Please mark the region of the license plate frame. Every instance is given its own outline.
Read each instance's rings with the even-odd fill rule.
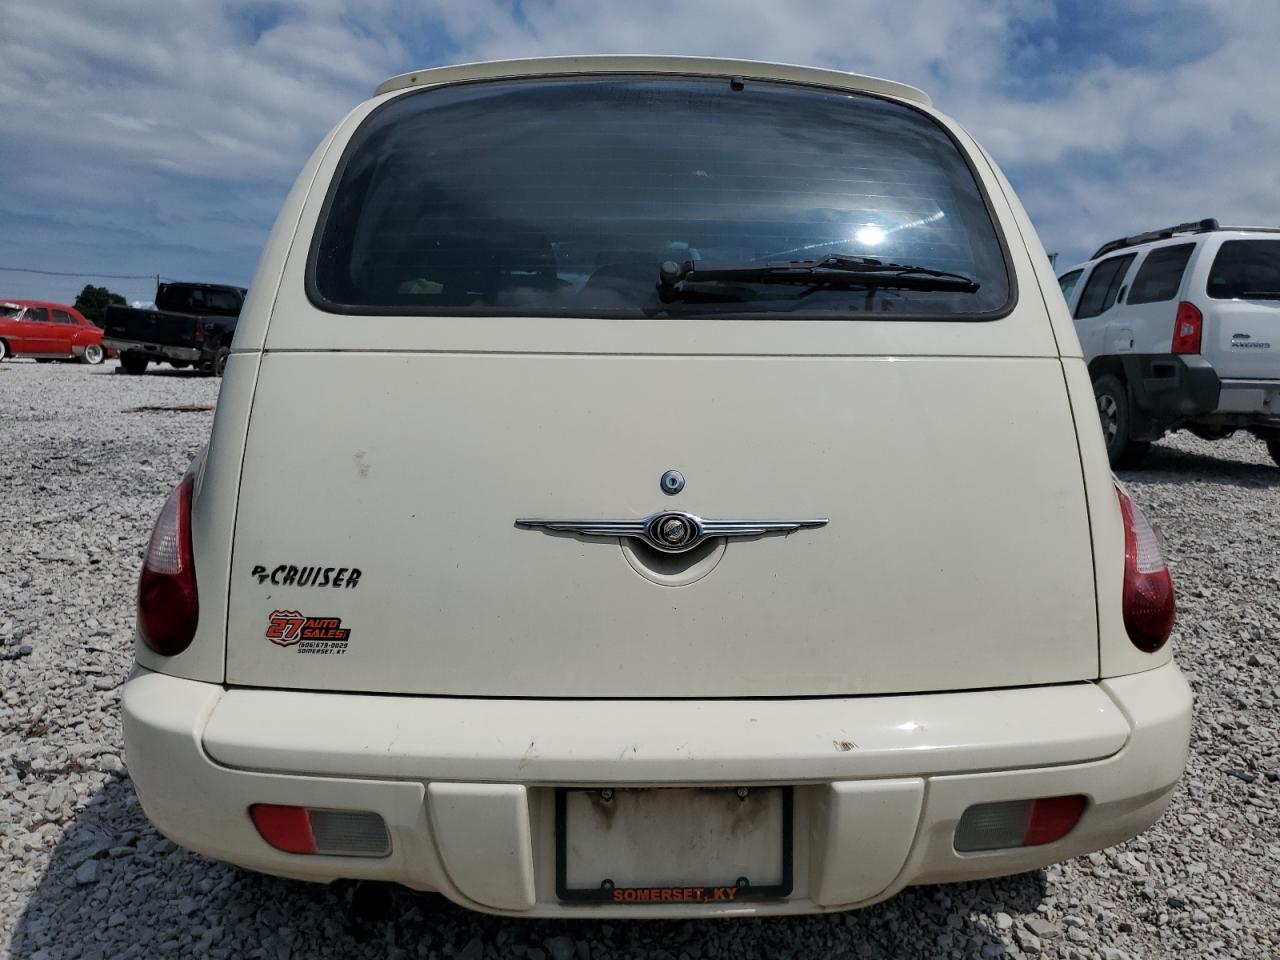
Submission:
[[[793,891],[794,813],[793,786],[787,785],[750,788],[754,790],[775,790],[781,792],[781,827],[779,840],[781,857],[781,877],[779,883],[763,884],[741,883],[742,878],[719,878],[716,883],[706,882],[707,878],[690,878],[685,884],[636,887],[615,886],[607,877],[598,887],[570,886],[568,880],[568,799],[571,793],[600,793],[603,788],[555,788],[555,821],[556,895],[561,902],[576,904],[595,904],[606,903],[629,906],[647,906],[667,904],[721,904],[727,906],[734,902],[786,899]],[[614,793],[669,789],[673,788],[619,788]],[[733,896],[721,898],[714,892],[731,889]],[[628,898],[627,890],[637,891],[635,899]],[[701,896],[689,897],[689,892],[704,891]],[[664,890],[670,892],[670,897],[662,896]],[[723,788],[730,793],[737,788]]]

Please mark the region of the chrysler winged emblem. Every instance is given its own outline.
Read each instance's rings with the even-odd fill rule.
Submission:
[[[777,533],[789,533],[800,529],[821,527],[828,523],[828,519],[758,520],[718,520],[704,519],[686,512],[664,511],[644,518],[612,520],[588,520],[523,518],[515,521],[518,526],[558,532],[570,532],[585,536],[635,538],[662,552],[675,554],[689,551],[711,538],[748,538]]]

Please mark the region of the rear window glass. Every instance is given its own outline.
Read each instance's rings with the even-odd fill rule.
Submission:
[[[1106,260],[1095,266],[1085,286],[1075,312],[1075,318],[1082,319],[1097,316],[1109,309],[1117,298],[1124,277],[1137,254],[1128,254]]]
[[[1059,285],[1064,299],[1069,301],[1074,290],[1082,274],[1083,270],[1075,270],[1064,275],[1058,278]]]
[[[0,304],[0,317],[8,318],[17,316],[22,313],[24,307],[12,304]]]
[[[1172,300],[1177,294],[1189,259],[1195,248],[1195,244],[1180,244],[1151,250],[1143,261],[1134,280],[1126,302],[1130,304],[1140,304]]]
[[[1230,240],[1222,244],[1212,264],[1207,285],[1208,296],[1218,299],[1280,299],[1280,240]]]
[[[867,313],[947,318],[998,313],[1007,308],[1012,293],[1004,253],[981,191],[959,150],[939,124],[907,106],[864,96],[752,81],[739,91],[721,79],[618,76],[505,81],[468,84],[405,95],[370,115],[349,145],[313,245],[308,292],[319,307],[347,313],[638,317],[659,315],[846,316]],[[978,282],[977,291],[902,289],[865,282],[851,287],[716,280],[676,303],[664,303],[656,289],[663,262],[755,268],[844,254],[956,273]]]
[[[241,297],[234,291],[182,286],[169,285],[164,287],[158,292],[156,305],[158,310],[183,313],[200,313],[237,314],[241,306]]]

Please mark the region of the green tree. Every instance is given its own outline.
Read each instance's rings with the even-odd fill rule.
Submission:
[[[77,295],[74,305],[84,316],[100,327],[103,323],[106,310],[109,305],[126,305],[127,302],[123,296],[110,291],[106,288],[86,284],[82,291]]]

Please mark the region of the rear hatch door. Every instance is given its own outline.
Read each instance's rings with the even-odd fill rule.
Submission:
[[[761,81],[622,75],[484,82],[403,95],[371,111],[353,142],[321,164],[318,182],[338,184],[308,199],[273,309],[248,427],[229,592],[227,679],[233,684],[432,695],[564,697],[721,697],[873,694],[1060,683],[1097,676],[1097,633],[1089,524],[1071,409],[1044,299],[1015,226],[1004,244],[990,219],[1004,200],[986,194],[954,135],[917,108],[878,98]],[[708,543],[675,558],[625,538],[520,526],[519,519],[637,522],[666,510],[731,522],[827,520],[825,525]],[[792,276],[693,282],[675,291],[657,285],[662,262],[763,265],[825,258],[830,252],[872,258],[866,269],[916,265],[888,282]],[[683,473],[685,488],[672,496],[659,485],[666,470]]]
[[[1280,238],[1243,237],[1224,240],[1212,259],[1203,288],[1207,294],[1203,351],[1223,379],[1280,379]]]

